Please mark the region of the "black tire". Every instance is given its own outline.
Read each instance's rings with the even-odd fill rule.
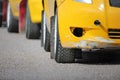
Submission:
[[[53,58],[57,61],[55,62],[62,63],[73,63],[75,60],[75,55],[74,51],[76,51],[74,49],[64,48],[62,47],[59,39],[59,33],[58,35],[59,31],[58,33],[59,29],[58,31],[58,25],[54,25],[57,24],[57,15],[53,16],[55,17],[51,17],[51,29],[52,27],[51,31],[52,29],[51,34],[51,41],[50,39],[51,43],[51,58]]]
[[[46,22],[45,19],[45,12],[43,10],[42,14],[42,18],[41,29],[41,46],[43,46],[45,51],[50,52],[50,34],[47,28]]]
[[[0,16],[0,27],[2,27],[2,16]]]
[[[8,32],[18,32],[18,21],[16,17],[14,17],[10,8],[10,4],[8,2],[7,11],[7,24]]]
[[[39,39],[40,37],[40,26],[36,23],[32,23],[30,16],[29,9],[27,5],[26,19],[26,38],[31,39]]]
[[[83,59],[83,55],[81,54],[83,54],[81,49],[75,49],[75,58],[78,59]]]

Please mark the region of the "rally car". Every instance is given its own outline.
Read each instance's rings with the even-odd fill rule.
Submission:
[[[76,57],[75,56],[75,51],[77,50],[81,51],[79,53],[81,56],[83,50],[84,51],[88,51],[106,49],[113,49],[120,48],[120,26],[119,22],[120,16],[120,0],[43,0],[44,2],[44,7],[42,23],[43,25],[43,31],[42,35],[45,36],[42,38],[44,46],[46,49],[50,48],[51,54],[51,58],[55,59],[58,63],[61,63],[74,62]]]
[[[7,23],[8,31],[11,32],[22,32],[26,31],[26,37],[29,39],[38,39],[40,36],[40,28],[41,18],[42,8],[43,10],[42,4],[42,0],[10,0],[8,1],[7,10]]]

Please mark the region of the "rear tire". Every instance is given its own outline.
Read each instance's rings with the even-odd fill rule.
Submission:
[[[62,46],[60,42],[59,36],[58,32],[59,34],[58,30],[59,32],[58,27],[58,22],[57,15],[56,15],[52,17],[51,18],[51,29],[52,27],[51,31],[52,29],[51,34],[51,58],[53,58],[57,61],[55,62],[62,63],[73,63],[75,60],[75,56],[74,49],[64,48]]]
[[[27,6],[26,19],[26,38],[31,39],[39,39],[40,37],[40,26],[37,25],[39,24],[34,23],[33,24],[30,18],[30,15],[28,6]]]
[[[50,34],[47,28],[47,26],[45,18],[45,12],[43,10],[42,14],[42,18],[41,29],[41,46],[43,46],[45,51],[50,52]]]
[[[10,4],[8,2],[7,11],[7,24],[8,32],[18,32],[18,20],[14,17],[10,8]]]

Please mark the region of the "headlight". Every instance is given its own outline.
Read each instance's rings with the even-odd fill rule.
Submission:
[[[74,1],[81,2],[91,4],[92,4],[92,0],[76,0]]]

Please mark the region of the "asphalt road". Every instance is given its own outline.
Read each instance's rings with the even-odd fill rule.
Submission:
[[[59,64],[55,62],[56,61],[50,59],[50,53],[45,52],[40,46],[40,40],[29,40],[25,38],[25,33],[21,33],[17,34],[13,33],[8,33],[6,28],[2,27],[1,29],[0,27],[0,80],[120,80],[120,56],[119,52],[111,52],[111,54],[107,54],[107,51],[104,55],[103,52],[93,53],[92,54],[92,55],[96,54],[97,56],[97,53],[99,57],[96,59],[91,58],[90,60],[92,61],[88,62],[83,62],[80,60],[79,59],[76,63],[66,64]]]

